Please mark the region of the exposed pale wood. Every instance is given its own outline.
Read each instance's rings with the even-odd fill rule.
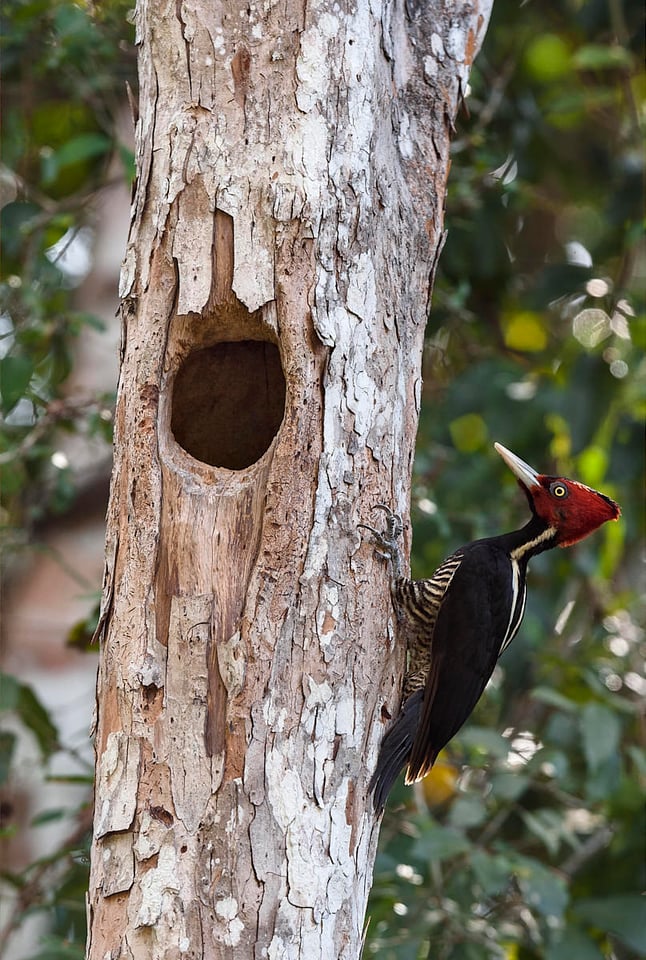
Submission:
[[[137,141],[138,180],[122,280],[123,343],[108,531],[96,741],[98,776],[90,896],[90,959],[160,957],[357,960],[378,833],[366,789],[383,729],[381,706],[396,701],[404,651],[395,646],[386,571],[356,530],[378,500],[406,513],[421,383],[421,355],[431,272],[441,240],[449,132],[488,14],[488,2],[461,4],[367,2],[340,4],[139,1],[137,12],[141,89]],[[225,340],[275,343],[280,352],[285,383],[285,416],[263,455],[243,470],[218,467],[218,417],[191,425],[191,377],[225,376],[214,352],[184,368],[188,357]],[[277,376],[252,349],[240,377],[264,378],[257,402],[279,387]],[[213,463],[200,462],[176,442],[172,423],[181,438],[198,437]],[[172,389],[180,369],[190,370],[175,399]],[[209,393],[201,381],[194,396]]]

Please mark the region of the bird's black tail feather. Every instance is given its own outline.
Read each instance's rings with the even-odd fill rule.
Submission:
[[[420,717],[424,690],[420,689],[411,695],[404,704],[399,714],[387,732],[381,744],[377,765],[368,789],[373,793],[374,810],[379,813],[383,810],[388,795],[398,775],[407,764]]]

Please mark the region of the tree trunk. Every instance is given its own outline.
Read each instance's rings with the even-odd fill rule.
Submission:
[[[404,652],[395,642],[386,568],[356,530],[380,501],[406,514],[421,389],[421,357],[431,274],[440,247],[450,128],[488,17],[488,4],[451,4],[373,0],[335,4],[295,1],[242,5],[236,0],[139,0],[140,116],[137,125],[137,182],[122,281],[122,364],[115,425],[115,462],[109,511],[98,689],[96,808],[89,903],[91,960],[160,957],[357,960],[378,833],[367,786],[387,717],[397,702]]]

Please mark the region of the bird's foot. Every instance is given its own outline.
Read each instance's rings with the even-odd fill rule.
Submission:
[[[384,531],[380,531],[369,525],[360,522],[358,526],[372,534],[372,541],[379,556],[391,560],[394,578],[396,579],[402,576],[402,561],[399,540],[403,531],[403,525],[401,517],[384,504],[375,504],[374,509],[383,510],[386,514],[386,526]]]

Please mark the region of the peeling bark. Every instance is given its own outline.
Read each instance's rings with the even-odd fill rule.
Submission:
[[[108,521],[98,687],[96,811],[89,902],[91,959],[162,957],[357,960],[378,833],[366,789],[383,729],[381,707],[397,700],[404,656],[394,640],[386,571],[356,531],[376,502],[386,502],[406,515],[421,385],[421,356],[431,274],[440,247],[450,128],[489,15],[489,0],[452,4],[373,0],[344,4],[289,0],[242,6],[237,2],[139,0],[140,114],[137,126],[137,181],[122,279],[122,364],[115,428],[115,461]]]

